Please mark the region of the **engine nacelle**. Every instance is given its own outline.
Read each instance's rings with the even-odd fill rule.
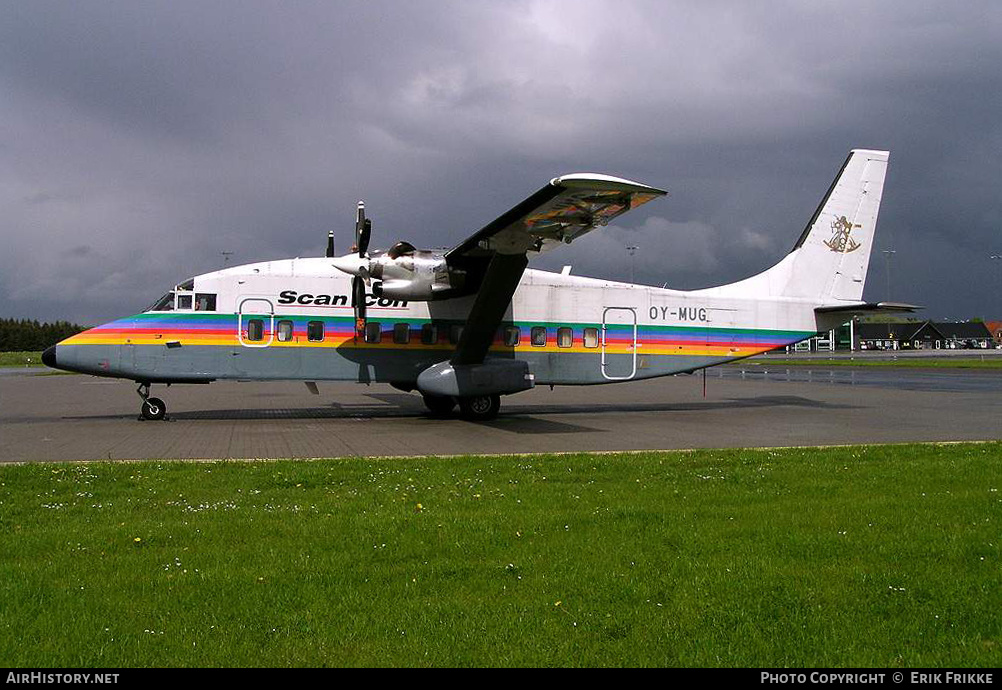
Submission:
[[[429,301],[454,297],[461,291],[465,280],[465,273],[449,267],[443,254],[425,250],[417,250],[407,242],[399,242],[388,251],[370,258],[368,271],[374,281],[371,292],[377,297],[414,301]]]

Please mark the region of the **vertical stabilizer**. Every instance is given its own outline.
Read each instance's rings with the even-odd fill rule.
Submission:
[[[782,261],[764,272],[733,284],[707,290],[712,293],[723,295],[731,294],[754,297],[789,297],[809,299],[819,305],[836,305],[844,301],[857,302],[861,300],[871,253],[889,153],[885,151],[856,149],[851,151],[840,171],[792,250]]]
[[[852,151],[791,253],[794,257],[790,278],[784,292],[787,296],[814,297],[825,303],[837,301],[857,301],[861,299],[872,248],[889,152],[857,149]]]

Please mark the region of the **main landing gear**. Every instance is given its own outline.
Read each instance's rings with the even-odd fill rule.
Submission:
[[[423,395],[423,401],[432,416],[437,417],[445,417],[451,414],[456,405],[456,401],[452,396]]]
[[[500,409],[500,395],[484,395],[459,398],[459,404],[462,417],[470,421],[488,421],[494,419],[497,415]]]
[[[433,416],[440,417],[448,416],[453,410],[458,402],[461,416],[468,421],[490,421],[496,417],[500,409],[500,396],[495,394],[455,398],[448,396],[423,395],[424,403]]]
[[[150,389],[150,383],[140,382],[137,392],[143,400],[140,412],[140,418],[144,420],[163,420],[166,416],[166,405],[163,400],[149,395]]]

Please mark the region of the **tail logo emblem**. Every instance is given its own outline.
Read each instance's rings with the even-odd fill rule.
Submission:
[[[831,226],[832,230],[832,235],[831,239],[823,242],[834,252],[841,253],[848,253],[854,251],[860,247],[861,243],[854,240],[849,236],[852,229],[862,227],[858,224],[854,225],[843,216],[832,222]]]

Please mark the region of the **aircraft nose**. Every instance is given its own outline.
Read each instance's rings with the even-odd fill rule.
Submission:
[[[41,358],[44,365],[51,368],[57,368],[56,361],[56,346],[54,345],[46,349],[42,354]]]

